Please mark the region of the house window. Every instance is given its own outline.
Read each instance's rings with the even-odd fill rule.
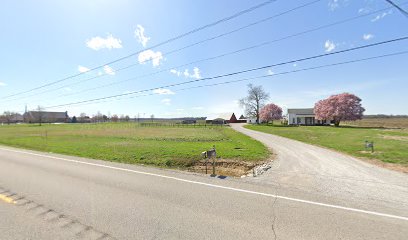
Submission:
[[[295,118],[293,118],[292,121],[293,124],[297,123],[295,122]]]
[[[299,117],[297,117],[297,124],[300,124],[301,122],[301,118]]]

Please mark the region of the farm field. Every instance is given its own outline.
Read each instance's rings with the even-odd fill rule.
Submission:
[[[162,167],[187,168],[194,166],[202,159],[201,152],[209,149],[215,144],[219,161],[226,160],[251,163],[252,164],[267,159],[270,153],[264,145],[250,138],[227,127],[213,126],[181,126],[177,127],[163,126],[148,126],[143,127],[135,123],[100,123],[98,124],[44,124],[43,126],[22,124],[18,125],[6,125],[0,126],[0,144],[29,149],[105,160],[124,163],[153,165]]]
[[[350,122],[344,122],[342,125],[356,126],[361,127],[369,127],[390,128],[408,128],[408,117],[389,117],[387,118],[364,118],[361,120],[354,121]]]
[[[331,126],[287,126],[277,125],[273,126],[267,125],[247,125],[246,127],[250,129],[273,134],[297,140],[304,142],[329,148],[355,156],[361,158],[374,160],[378,163],[383,163],[391,168],[404,171],[408,171],[408,129],[397,129],[369,127],[349,127],[345,126],[336,128]],[[374,153],[365,149],[365,141],[374,141]]]

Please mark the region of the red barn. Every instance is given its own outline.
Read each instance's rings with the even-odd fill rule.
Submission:
[[[238,120],[235,115],[234,113],[224,113],[226,114],[222,114],[215,118],[211,120],[207,120],[208,123],[216,123],[220,124],[222,123],[226,124],[231,123],[236,123],[245,122],[247,121]]]

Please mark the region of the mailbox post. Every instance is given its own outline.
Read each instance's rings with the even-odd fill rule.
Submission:
[[[215,165],[216,153],[215,144],[212,149],[204,152],[202,154],[206,159],[205,168],[206,174],[208,173],[208,169],[207,167],[208,163],[208,159],[212,159],[212,175],[210,176],[216,176],[215,173]]]
[[[370,142],[366,140],[365,143],[365,148],[366,150],[371,149],[372,154],[374,151],[374,142],[372,141]]]

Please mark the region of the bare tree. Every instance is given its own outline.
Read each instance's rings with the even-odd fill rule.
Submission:
[[[248,95],[244,98],[240,99],[239,104],[240,102],[241,107],[245,107],[245,114],[248,116],[252,117],[256,117],[256,122],[259,123],[260,109],[264,106],[265,102],[269,99],[269,93],[265,92],[262,86],[255,86],[251,84],[248,84]]]
[[[95,117],[96,118],[96,122],[98,123],[102,121],[103,119],[103,114],[99,111],[98,111]]]
[[[79,122],[83,123],[84,121],[85,123],[86,114],[87,113],[80,113]]]
[[[111,120],[113,122],[118,122],[119,118],[117,114],[113,114],[115,115],[112,115]]]
[[[44,108],[39,105],[38,104],[36,111],[37,109],[38,115],[38,120],[39,126],[41,126],[44,119]]]
[[[4,114],[4,118],[9,126],[10,123],[12,118],[13,113],[9,111],[5,111]]]

